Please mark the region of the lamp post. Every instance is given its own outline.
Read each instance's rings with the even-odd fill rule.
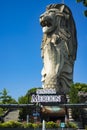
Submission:
[[[27,114],[26,119],[27,125],[29,122],[29,117],[28,110],[28,106],[27,108]],[[28,91],[28,99],[27,104],[29,104],[29,95],[30,93]]]

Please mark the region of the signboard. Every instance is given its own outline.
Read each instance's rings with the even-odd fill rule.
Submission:
[[[46,95],[32,95],[31,103],[32,101],[32,103],[36,103],[39,102],[37,103],[44,102],[61,102],[61,96],[59,95],[48,95],[50,96]]]
[[[65,123],[63,121],[60,125],[61,128],[64,128],[65,127]]]
[[[33,94],[31,98],[31,102],[34,103],[65,103],[65,99],[66,99],[64,95],[58,95],[56,94],[56,90],[54,89],[37,89],[36,94]]]
[[[54,89],[37,89],[36,94],[56,94],[56,90]]]
[[[32,114],[34,115],[32,116],[39,116],[41,115],[37,112]]]

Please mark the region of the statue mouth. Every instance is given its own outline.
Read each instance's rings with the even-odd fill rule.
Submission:
[[[54,23],[54,19],[51,18],[51,17],[45,16],[47,17],[40,17],[40,24],[42,27],[42,29],[43,33],[47,34],[52,32],[54,28],[55,24]]]
[[[50,27],[52,26],[52,23],[46,20],[42,21],[40,22],[42,23],[40,23],[42,27],[47,27],[45,26]]]

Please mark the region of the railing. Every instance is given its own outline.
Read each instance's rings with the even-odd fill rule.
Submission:
[[[0,130],[42,130],[42,128],[0,128]],[[45,130],[78,130],[73,128],[45,128]],[[81,130],[85,130],[85,129],[81,129]],[[80,130],[80,129],[79,130]]]
[[[33,108],[31,107],[36,107],[36,105],[34,104],[0,104],[0,107],[3,108],[18,108],[29,107]],[[81,103],[79,104],[56,104],[56,106],[63,107],[72,108],[75,107],[73,108],[78,107],[83,108],[87,108],[87,103]],[[37,107],[41,107],[40,103],[39,105],[38,103]],[[47,105],[46,103],[46,106],[50,106],[49,102]]]

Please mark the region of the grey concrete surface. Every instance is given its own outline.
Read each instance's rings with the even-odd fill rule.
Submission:
[[[4,118],[5,123],[7,121],[13,120],[14,121],[18,121],[19,114],[19,110],[14,110],[10,111]]]

